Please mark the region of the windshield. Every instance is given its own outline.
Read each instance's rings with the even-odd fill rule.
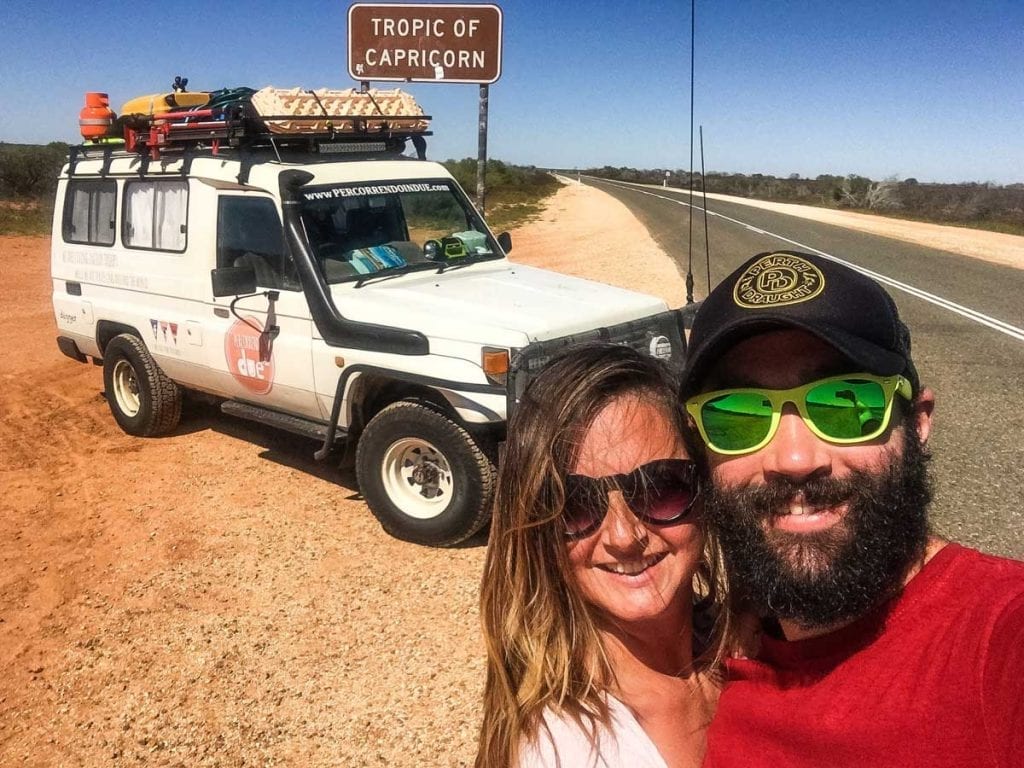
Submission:
[[[303,189],[302,218],[308,240],[326,281],[332,283],[363,278],[381,272],[397,272],[502,256],[501,251],[455,185],[450,181],[439,179],[384,183],[365,183],[310,187]]]

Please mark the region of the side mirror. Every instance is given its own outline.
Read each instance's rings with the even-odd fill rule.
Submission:
[[[250,265],[222,267],[211,270],[211,276],[213,295],[217,297],[251,294],[256,293],[256,278],[254,268]]]
[[[512,241],[511,236],[507,231],[500,233],[497,237],[497,241],[505,253],[508,254],[512,249]]]

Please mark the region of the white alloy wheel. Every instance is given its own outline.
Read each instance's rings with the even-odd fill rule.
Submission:
[[[358,437],[355,466],[359,488],[370,509],[386,531],[403,540],[434,546],[451,546],[471,536],[485,524],[489,515],[495,472],[493,465],[469,432],[433,405],[401,399],[386,406],[373,416]]]
[[[119,407],[127,417],[133,417],[137,415],[141,406],[138,380],[134,369],[129,361],[125,359],[119,359],[114,366],[112,377],[113,393]]]
[[[178,385],[163,372],[151,355],[140,337],[125,333],[112,338],[104,348],[103,373],[105,393],[112,415],[122,429],[129,434],[147,437],[168,434],[176,428],[181,416],[182,392]]]
[[[451,502],[454,488],[453,474],[448,459],[434,446],[421,438],[407,437],[394,442],[385,453],[381,468],[383,484],[388,495],[405,514],[417,519],[430,519],[442,514]]]

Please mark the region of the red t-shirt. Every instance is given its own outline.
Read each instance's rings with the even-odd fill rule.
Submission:
[[[836,768],[868,766],[940,768],[1024,766],[1024,563],[990,556],[951,543],[935,555],[895,599],[852,624],[822,637],[790,642],[765,638],[758,660],[739,659],[728,662],[728,679],[709,733],[705,768],[744,766]]]

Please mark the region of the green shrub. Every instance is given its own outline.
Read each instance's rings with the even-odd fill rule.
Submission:
[[[485,169],[486,197],[485,202],[485,215],[492,230],[499,231],[515,227],[537,216],[542,210],[545,199],[554,193],[561,185],[549,172],[532,166],[518,166],[505,163],[499,160],[488,160]],[[471,198],[475,201],[477,178],[477,160],[472,157],[459,160],[448,159],[444,164]]]
[[[48,234],[51,230],[52,213],[53,203],[52,199],[28,201],[10,201],[0,200],[0,235],[41,235]]]
[[[0,142],[0,234],[38,235],[50,232],[54,196],[60,169],[66,158],[69,145],[55,141],[47,145],[21,145]]]
[[[11,144],[0,142],[0,199],[38,199],[48,196],[52,197],[56,190],[57,178],[68,153],[68,145],[60,142],[53,142],[44,146]]]

